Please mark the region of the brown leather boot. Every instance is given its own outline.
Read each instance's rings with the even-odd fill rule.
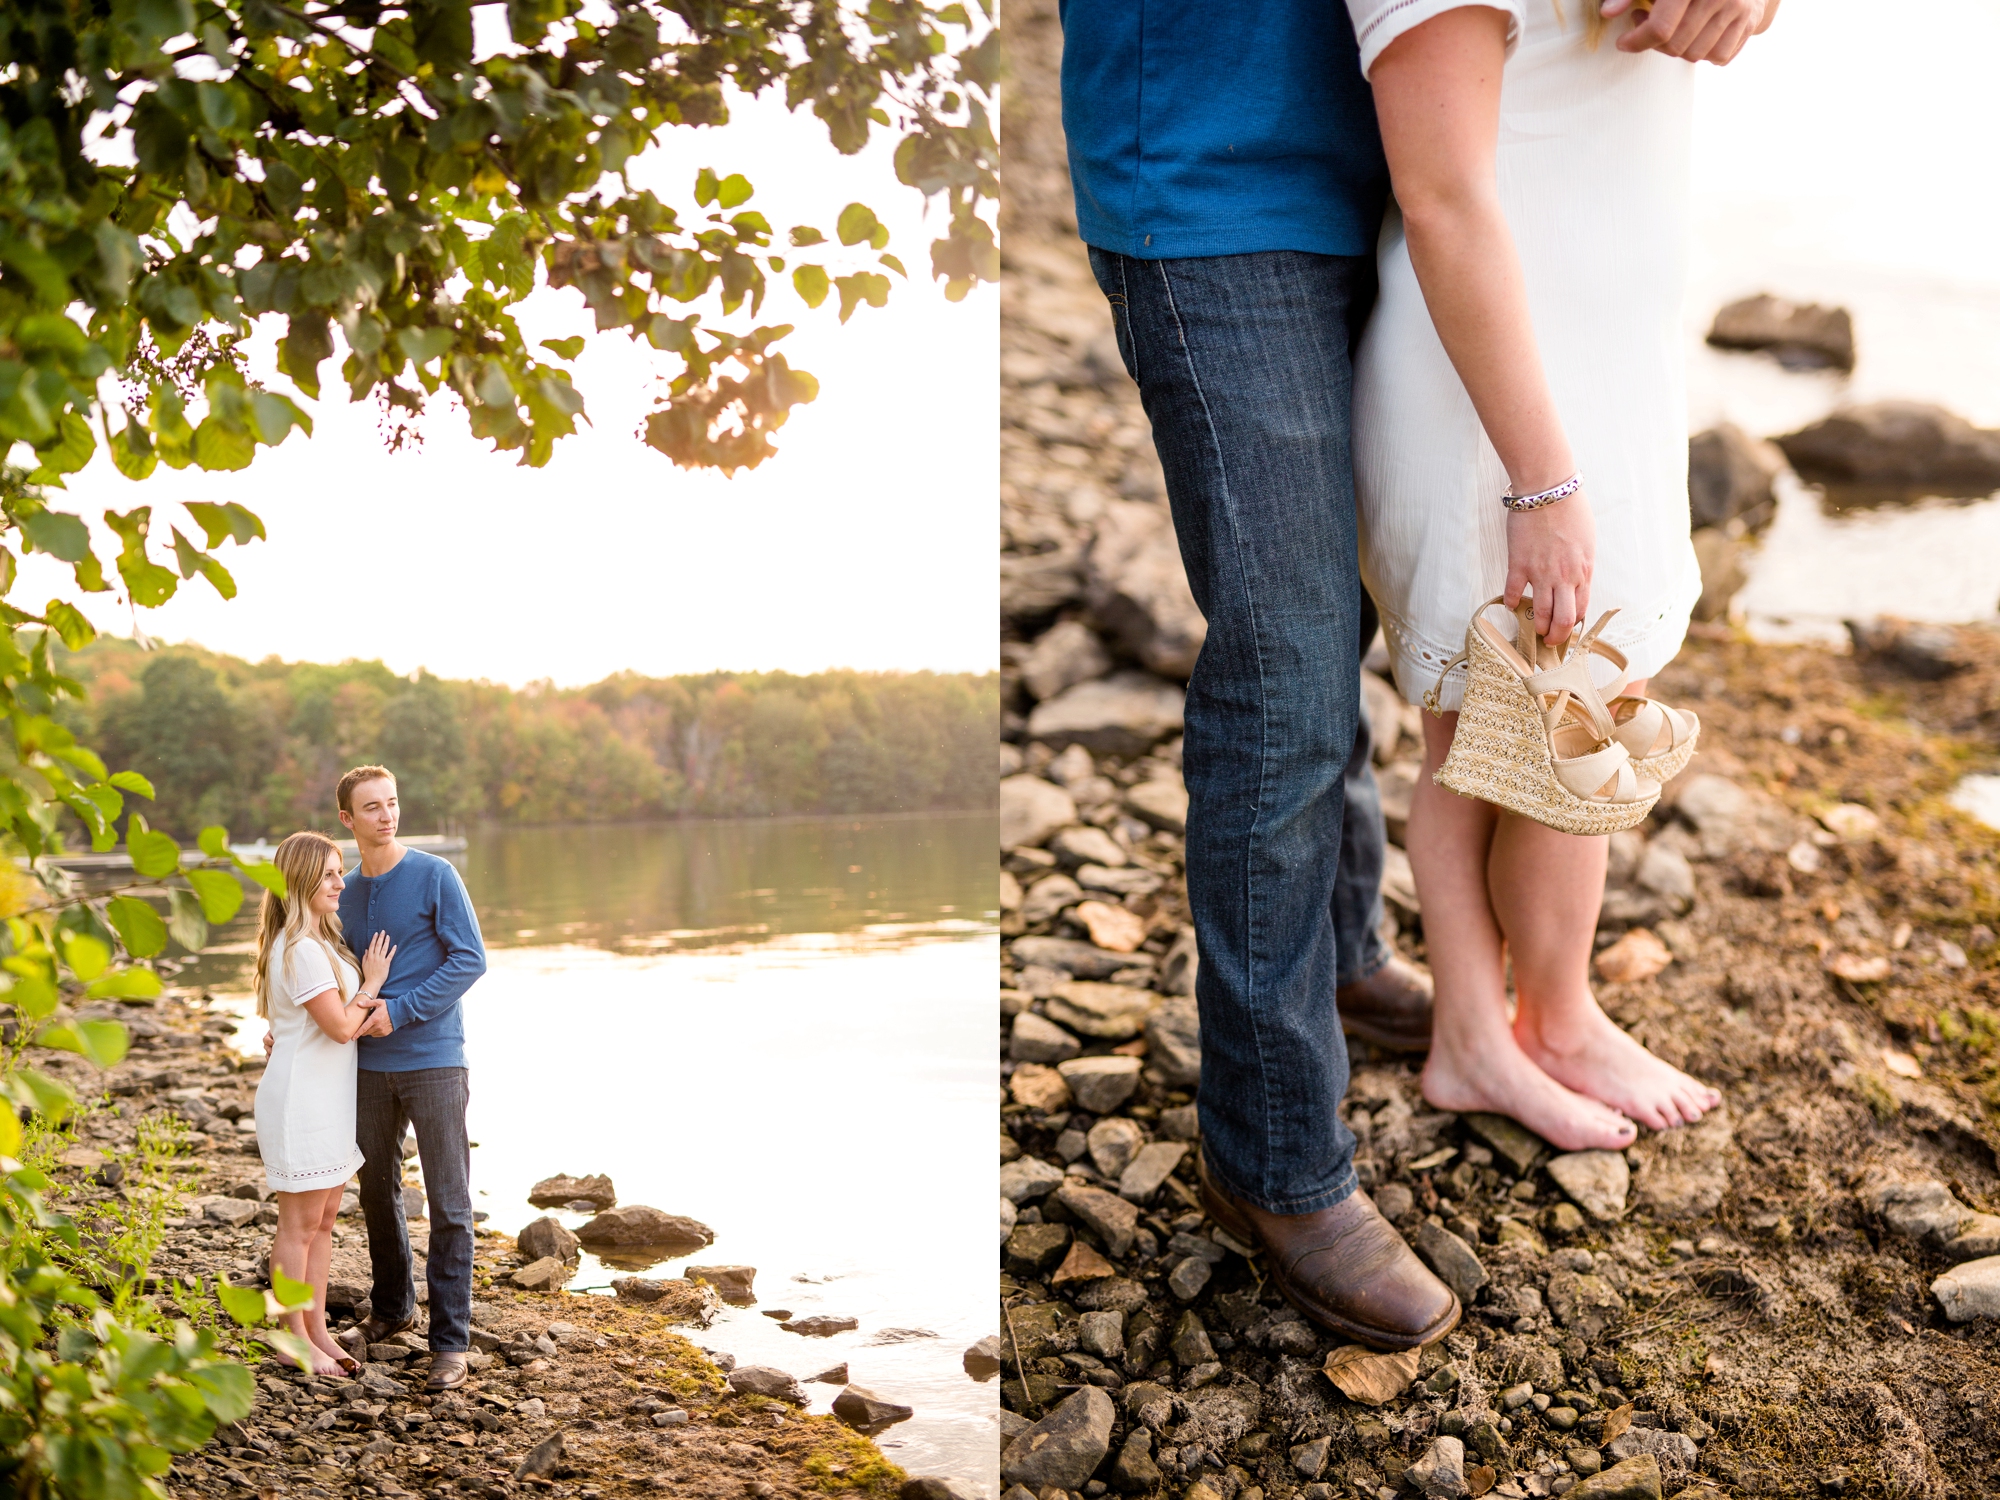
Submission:
[[[1381,968],[1367,978],[1338,987],[1336,1000],[1342,1028],[1349,1037],[1394,1051],[1425,1052],[1430,1046],[1433,1003],[1432,978],[1412,964],[1393,954]]]
[[[1239,1239],[1265,1248],[1273,1281],[1288,1300],[1316,1323],[1375,1350],[1394,1352],[1424,1346],[1444,1337],[1458,1322],[1462,1310],[1456,1295],[1420,1262],[1412,1250],[1361,1189],[1330,1209],[1299,1215],[1273,1215],[1232,1197],[1210,1176],[1204,1152],[1197,1161],[1203,1203],[1211,1218]]]

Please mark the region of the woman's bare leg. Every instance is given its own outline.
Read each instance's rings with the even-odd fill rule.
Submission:
[[[1431,1051],[1423,1073],[1423,1094],[1434,1106],[1455,1111],[1488,1111],[1513,1118],[1562,1149],[1623,1149],[1637,1134],[1630,1121],[1551,1078],[1523,1051],[1509,1025],[1506,1003],[1503,936],[1488,894],[1488,860],[1500,814],[1489,804],[1460,796],[1436,785],[1430,776],[1448,752],[1457,715],[1424,716],[1425,764],[1418,779],[1409,821],[1408,847],[1423,912],[1427,951],[1436,993]]]
[[[1598,1006],[1591,989],[1588,970],[1604,884],[1608,839],[1568,835],[1516,815],[1502,815],[1492,842],[1488,868],[1492,904],[1511,953],[1518,1005],[1513,1032],[1524,1054],[1557,1081],[1657,1130],[1695,1121],[1720,1102],[1720,1094],[1660,1060],[1615,1025]]]
[[[273,1241],[272,1263],[275,1270],[294,1280],[311,1283],[314,1260],[318,1257],[318,1274],[313,1307],[283,1314],[283,1327],[318,1347],[322,1357],[314,1361],[312,1370],[315,1375],[330,1376],[341,1374],[340,1364],[313,1333],[315,1319],[321,1338],[325,1335],[323,1308],[326,1275],[330,1259],[330,1235],[325,1237],[325,1253],[320,1253],[321,1223],[326,1214],[324,1190],[298,1193],[276,1193],[280,1219]],[[339,1189],[334,1189],[334,1204],[337,1212]],[[279,1358],[288,1364],[294,1362],[280,1353]]]
[[[306,1320],[308,1337],[317,1348],[339,1361],[350,1361],[353,1357],[333,1339],[326,1322],[326,1294],[332,1249],[332,1237],[342,1197],[342,1188],[336,1187],[325,1192],[308,1263],[308,1280],[314,1292],[313,1307]]]

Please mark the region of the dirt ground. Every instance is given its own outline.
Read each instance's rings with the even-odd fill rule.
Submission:
[[[1446,1229],[1472,1250],[1485,1277],[1458,1332],[1426,1355],[1417,1385],[1378,1407],[1350,1401],[1319,1370],[1334,1344],[1291,1321],[1254,1259],[1217,1247],[1190,1191],[1192,1154],[1144,1205],[1123,1252],[1045,1189],[1022,1196],[1018,1223],[1046,1231],[1003,1249],[1002,1301],[1017,1339],[1003,1373],[1010,1435],[1088,1384],[1110,1392],[1117,1412],[1105,1460],[1081,1492],[1243,1500],[1414,1492],[1409,1469],[1440,1432],[1493,1430],[1466,1458],[1472,1494],[1627,1493],[1589,1487],[1620,1426],[1648,1434],[1668,1494],[1958,1496],[2000,1494],[2000,1324],[1948,1321],[1931,1286],[1959,1257],[1884,1218],[1881,1181],[1925,1182],[1976,1214],[2000,1214],[2000,841],[1945,801],[1961,775],[2000,768],[2000,632],[1951,631],[1946,676],[1928,681],[1895,654],[1758,645],[1725,627],[1701,627],[1654,690],[1701,716],[1704,748],[1643,828],[1617,848],[1600,948],[1642,928],[1666,966],[1598,990],[1609,1012],[1659,1054],[1723,1090],[1727,1109],[1701,1129],[1645,1138],[1630,1152],[1630,1203],[1617,1219],[1582,1218],[1547,1174],[1547,1152],[1513,1161],[1470,1122],[1429,1110],[1406,1063],[1361,1054],[1345,1114],[1361,1139],[1363,1180],[1411,1238]],[[1145,933],[1122,980],[1167,995],[1186,911],[1179,838],[1130,808],[1135,784],[1177,778],[1177,744],[1058,766],[1029,731],[1020,673],[1052,624],[1081,619],[1110,640],[1114,669],[1133,665],[1089,601],[1043,583],[1083,556],[1107,499],[1157,500],[1145,420],[1128,382],[1091,362],[1109,324],[1075,243],[1053,94],[1059,37],[1050,0],[1010,10],[1003,336],[1003,552],[1020,600],[1004,627],[1012,742],[1002,770],[1066,784],[1084,821],[1116,836],[1131,865],[1162,877],[1145,894],[1084,893],[1138,916]],[[1024,938],[1093,940],[1075,902],[1034,913],[1035,884],[1055,869],[1038,856],[1005,861],[1031,912],[1013,908],[1003,969],[1003,1162],[1034,1160],[1101,1187],[1086,1140],[1097,1120],[1064,1097],[1036,1106],[1008,1040],[1012,1017],[1065,1015],[1042,965],[1012,949]],[[1147,1141],[1190,1140],[1192,1089],[1171,1083],[1152,1034],[1080,1038],[1083,1055],[1147,1055],[1139,1090],[1112,1111]],[[1083,1318],[1108,1306],[1123,1312],[1124,1355],[1092,1353]],[[1058,1243],[1104,1256],[1095,1278],[1057,1273]],[[1213,1266],[1189,1297],[1168,1280],[1192,1255]],[[1422,916],[1405,910],[1397,943],[1421,962]],[[1636,883],[1648,850],[1687,882]],[[1408,734],[1382,779],[1414,775]],[[1179,1357],[1189,1314],[1202,1334],[1197,1360]]]
[[[604,1296],[519,1291],[507,1283],[519,1264],[511,1237],[481,1231],[475,1272],[473,1377],[459,1391],[431,1398],[421,1388],[429,1357],[415,1335],[374,1349],[355,1380],[309,1380],[267,1358],[257,1364],[257,1408],[200,1452],[177,1458],[166,1482],[172,1494],[191,1496],[359,1496],[544,1494],[594,1500],[626,1495],[785,1497],[897,1495],[905,1478],[870,1441],[829,1417],[802,1416],[781,1400],[730,1392],[722,1370],[697,1346],[700,1329]],[[203,1129],[180,1131],[184,1149],[163,1168],[174,1190],[153,1269],[153,1298],[168,1314],[215,1320],[214,1300],[193,1290],[221,1275],[251,1285],[261,1277],[276,1207],[231,1190],[262,1181],[261,1163],[234,1124],[251,1113],[258,1072],[224,1045],[235,1021],[208,1012],[197,997],[171,997],[154,1007],[116,1007],[136,1035],[129,1059],[105,1076],[69,1057],[54,1063],[85,1099],[110,1092],[78,1122],[54,1169],[53,1205],[85,1224],[126,1204],[138,1180],[114,1189],[95,1179],[108,1163],[130,1167],[141,1122],[169,1114]],[[364,1294],[370,1276],[359,1216],[340,1222],[332,1279],[351,1297]],[[428,1236],[422,1219],[411,1221],[413,1246],[421,1256]]]

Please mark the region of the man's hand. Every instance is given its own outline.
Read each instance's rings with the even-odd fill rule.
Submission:
[[[1650,11],[1640,23],[1616,39],[1617,49],[1629,53],[1655,49],[1693,63],[1706,61],[1719,66],[1731,62],[1749,38],[1767,29],[1777,11],[1777,0],[1655,0]],[[1609,20],[1634,9],[1635,0],[1608,0],[1601,12]]]
[[[385,999],[377,997],[363,997],[355,1003],[375,1012],[356,1035],[383,1037],[392,1034],[393,1026]]]

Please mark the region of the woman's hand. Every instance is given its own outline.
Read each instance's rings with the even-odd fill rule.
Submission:
[[[1504,600],[1510,610],[1518,604],[1524,591],[1532,590],[1536,631],[1553,644],[1561,644],[1585,618],[1594,566],[1595,523],[1582,489],[1565,499],[1531,511],[1511,512],[1507,515],[1508,569]]]
[[[1706,61],[1719,66],[1731,62],[1750,37],[1764,31],[1775,17],[1778,0],[1655,0],[1649,13],[1635,26],[1616,40],[1617,49],[1628,53],[1655,49],[1693,63]],[[1609,20],[1634,8],[1634,0],[1608,0],[1600,12]]]
[[[381,985],[388,974],[397,949],[390,944],[386,931],[377,931],[362,957],[363,986],[379,994]]]

